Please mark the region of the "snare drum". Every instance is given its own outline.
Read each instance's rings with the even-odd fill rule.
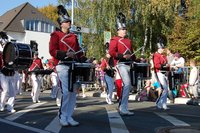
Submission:
[[[22,69],[29,68],[32,63],[32,52],[31,48],[28,44],[16,43],[12,43],[10,42],[6,44],[3,50],[3,57],[4,65],[9,68]]]
[[[137,84],[138,78],[142,79],[146,79],[150,78],[150,64],[146,63],[133,63],[131,66],[130,72],[131,76],[131,82],[133,86],[136,86]]]
[[[142,78],[150,78],[150,64],[146,63],[133,63],[133,70],[135,71],[136,75],[140,76]]]
[[[83,84],[91,84],[95,83],[95,65],[91,63],[75,63],[75,67],[74,72],[76,80],[77,81],[78,81]]]

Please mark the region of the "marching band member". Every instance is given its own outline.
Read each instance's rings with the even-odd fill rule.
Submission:
[[[119,14],[117,17],[117,36],[111,38],[109,49],[109,53],[114,60],[114,63],[117,64],[116,67],[117,71],[119,71],[123,84],[122,92],[122,96],[121,101],[119,105],[119,113],[122,115],[133,115],[134,113],[129,111],[128,108],[128,103],[129,93],[131,89],[130,67],[131,61],[132,63],[135,59],[135,55],[133,53],[132,44],[130,39],[126,38],[125,37],[127,32],[126,29],[126,18],[124,14],[120,13]]]
[[[52,57],[52,58],[48,60],[48,66],[47,64],[48,68],[46,68],[54,71],[50,74],[51,86],[52,84],[51,92],[51,96],[52,98],[56,98],[56,102],[57,106],[60,106],[61,98],[61,89],[59,85],[59,81],[55,66],[55,64],[56,64],[59,62],[55,63],[54,60],[55,62],[54,57]]]
[[[14,76],[15,72],[13,68],[3,62],[3,55],[2,53],[4,45],[3,41],[6,42],[8,38],[6,34],[2,32],[1,32],[0,36],[2,40],[1,41],[0,39],[1,48],[0,61],[0,71],[1,69],[0,76],[0,82],[2,90],[1,94],[0,105],[0,111],[4,111],[5,105],[6,103],[7,105],[7,111],[13,113],[17,111],[14,108],[15,99],[16,95],[16,90],[14,84],[16,82],[14,78]]]
[[[159,109],[164,109],[164,110],[168,109],[167,104],[166,105],[167,101],[168,89],[169,85],[168,87],[168,82],[167,75],[166,75],[169,70],[169,66],[171,65],[168,64],[166,56],[162,53],[164,53],[164,47],[163,43],[157,43],[157,45],[158,49],[156,53],[154,53],[153,57],[154,69],[155,73],[161,88],[162,89],[161,96],[157,99],[156,104]]]
[[[59,111],[59,120],[61,125],[64,126],[69,126],[67,125],[74,126],[78,126],[79,122],[75,121],[72,117],[76,103],[76,96],[77,90],[80,86],[80,84],[78,84],[73,79],[74,61],[80,61],[81,57],[83,57],[83,53],[80,48],[77,37],[75,34],[70,32],[71,23],[71,19],[65,8],[61,5],[59,5],[58,8],[58,16],[59,14],[58,22],[60,25],[60,30],[58,31],[53,32],[50,39],[49,48],[50,55],[54,57],[55,62],[59,60],[59,63],[54,65],[56,65],[56,69],[59,79],[61,85],[60,85],[62,93],[61,105]]]
[[[32,90],[31,94],[33,102],[34,103],[40,102],[39,99],[40,92],[41,86],[41,78],[37,73],[36,71],[39,70],[43,69],[42,61],[41,60],[38,56],[38,52],[36,50],[34,53],[34,58],[32,63],[29,69],[30,73],[31,71],[35,71],[36,72],[32,72],[31,76],[32,86]]]
[[[101,68],[105,73],[105,74],[104,78],[106,83],[107,93],[106,102],[109,104],[115,104],[112,102],[112,98],[114,87],[114,77],[113,79],[114,75],[114,69],[111,67],[115,64],[111,64],[110,56],[107,52],[106,56],[107,57],[103,59],[101,63]]]

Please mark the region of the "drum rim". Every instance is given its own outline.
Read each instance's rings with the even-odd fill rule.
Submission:
[[[11,45],[13,47],[12,43],[13,44],[12,42],[7,42],[9,43],[6,43],[4,47],[2,57],[4,58],[2,58],[5,64],[6,62],[6,64],[10,63],[5,60],[6,56],[5,54],[7,54],[5,52],[7,52],[8,46]],[[14,62],[16,58],[16,57],[15,55],[14,60],[13,59],[10,61]],[[15,46],[14,49],[16,49]],[[15,45],[15,44],[14,43],[14,45]],[[5,51],[5,50],[6,50],[7,51]]]

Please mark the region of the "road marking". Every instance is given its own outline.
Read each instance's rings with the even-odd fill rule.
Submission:
[[[39,133],[50,133],[50,132],[36,128],[28,126],[21,124],[6,120],[0,118],[0,122],[1,122],[11,125],[25,129],[31,131]],[[13,132],[15,132],[14,130]],[[17,132],[17,131],[16,130],[16,132]]]
[[[119,114],[117,110],[111,111],[107,109],[107,112],[109,120],[111,131],[111,133],[129,133],[129,131],[128,131],[126,126],[124,122]]]
[[[50,124],[46,126],[45,130],[55,133],[59,133],[59,132],[61,129],[62,128],[59,122],[59,118],[57,115],[51,122]]]
[[[176,126],[190,126],[190,125],[182,121],[175,118],[176,117],[171,116],[166,113],[154,113],[156,114],[162,118],[163,118],[171,123]]]
[[[40,102],[42,103],[37,103],[29,106],[22,110],[18,111],[15,113],[11,115],[10,115],[4,119],[6,119],[12,121],[13,121],[21,116],[26,113],[29,112],[35,108],[42,105],[43,104],[47,103],[45,102]]]

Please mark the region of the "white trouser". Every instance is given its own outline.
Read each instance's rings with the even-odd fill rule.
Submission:
[[[32,93],[31,94],[33,102],[35,102],[39,101],[40,90],[41,86],[41,81],[39,75],[37,76],[36,74],[32,74],[31,76],[32,84]]]
[[[61,84],[62,97],[61,101],[61,105],[59,111],[59,118],[65,121],[67,121],[71,119],[73,114],[76,103],[76,95],[77,91],[76,89],[81,86],[76,86],[74,83],[73,91],[71,92],[68,90],[69,84],[68,85],[69,79],[69,66],[62,64],[60,64],[56,66],[57,73]]]
[[[16,82],[15,81],[16,90],[16,94],[18,94],[22,93],[22,77],[23,79],[22,74],[18,73],[20,72],[15,71],[15,73],[14,77]]]
[[[51,80],[52,87],[51,92],[51,96],[52,98],[56,98],[59,87],[58,89],[58,77],[56,73],[54,72],[52,72],[50,76]]]
[[[61,96],[61,89],[58,82],[59,82],[58,76],[57,73],[53,72],[52,72],[50,76],[51,78],[52,88],[51,92],[51,96],[52,98],[56,98],[57,105],[58,104],[60,104],[62,94]]]
[[[0,74],[1,76],[1,85],[2,89],[1,96],[0,106],[2,107],[6,106],[4,105],[7,104],[7,108],[8,110],[12,110],[14,108],[14,104],[16,95],[16,91],[14,87],[14,85],[15,81],[14,76],[6,76],[2,74]]]
[[[162,93],[160,97],[158,99],[156,103],[157,107],[160,108],[166,108],[167,106],[166,102],[167,104],[168,89],[168,81],[166,76],[164,76],[166,75],[160,72],[157,72],[157,75],[160,83],[162,87]]]

